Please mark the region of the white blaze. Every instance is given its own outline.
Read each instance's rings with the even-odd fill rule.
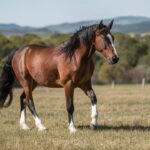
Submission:
[[[109,39],[113,48],[115,55],[117,55],[117,51],[116,51],[112,38],[113,37],[109,34],[107,34],[107,36]]]

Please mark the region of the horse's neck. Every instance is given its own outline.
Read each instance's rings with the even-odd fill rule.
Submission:
[[[91,62],[93,65],[92,57],[95,51],[94,47],[91,47],[88,49],[81,47],[79,47],[75,52],[72,60],[73,64],[77,67],[75,68],[80,68],[82,66],[88,65],[89,66]]]
[[[76,51],[75,54],[75,56],[78,60],[83,61],[81,60],[87,61],[85,60],[90,61],[88,60],[92,59],[92,57],[95,52],[95,47],[92,45],[88,47],[90,48],[86,48],[86,47],[81,45]]]

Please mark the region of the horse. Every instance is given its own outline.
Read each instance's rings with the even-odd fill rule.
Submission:
[[[37,113],[34,103],[32,95],[33,90],[39,85],[54,88],[64,88],[64,91],[66,99],[66,107],[68,114],[68,127],[70,132],[73,133],[76,131],[73,118],[74,108],[74,100],[73,102],[74,90],[75,88],[79,88],[90,98],[91,102],[91,116],[92,120],[90,125],[93,129],[97,127],[98,114],[97,109],[97,100],[96,95],[92,87],[91,79],[94,69],[94,64],[92,58],[93,54],[97,51],[110,64],[116,64],[119,60],[114,44],[114,37],[111,32],[113,24],[113,19],[108,25],[104,24],[102,20],[100,23],[82,27],[72,35],[68,41],[64,42],[59,45],[55,47],[50,47],[33,44],[25,46],[9,54],[5,63],[2,70],[0,81],[0,108],[7,107],[11,104],[13,97],[13,93],[12,91],[15,79],[17,79],[22,87],[23,91],[20,97],[20,104],[21,108],[20,113],[20,127],[25,130],[30,129],[26,122],[26,107],[27,105],[35,121],[35,124],[39,131],[45,130],[46,128],[42,123],[40,118]]]

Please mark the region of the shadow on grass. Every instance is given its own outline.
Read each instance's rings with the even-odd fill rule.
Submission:
[[[150,131],[150,126],[136,125],[131,126],[133,125],[123,125],[117,126],[103,125],[99,125],[96,127],[97,128],[93,130],[97,131],[95,130],[102,131],[112,130],[117,131],[121,130],[130,131]],[[89,125],[80,125],[76,127],[79,129],[91,129]]]

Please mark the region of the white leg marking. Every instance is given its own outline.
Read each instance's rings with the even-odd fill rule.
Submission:
[[[26,130],[30,129],[26,123],[25,113],[25,109],[21,111],[20,118],[20,128]]]
[[[96,104],[94,104],[93,106],[92,104],[91,115],[92,120],[91,123],[93,125],[97,125],[98,114],[97,111]]]
[[[46,129],[46,127],[42,124],[40,119],[36,116],[35,118],[34,116],[35,123],[39,131],[47,130]]]
[[[76,132],[76,129],[72,120],[71,121],[68,128],[69,128],[71,134]]]
[[[107,36],[109,39],[113,48],[115,55],[117,55],[117,52],[113,42],[112,38],[110,34],[107,34]]]

